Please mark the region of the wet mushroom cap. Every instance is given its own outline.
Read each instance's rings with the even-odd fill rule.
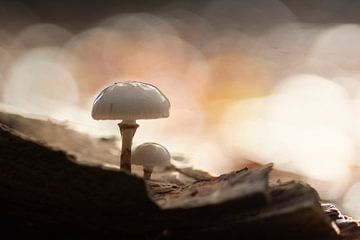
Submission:
[[[145,143],[140,145],[134,150],[134,151],[132,155],[132,164],[136,165],[149,166],[147,167],[164,166],[168,166],[170,163],[170,158],[171,158],[170,154],[166,148],[159,144],[155,143]]]
[[[117,120],[115,119],[124,120],[149,119],[165,118],[169,117],[170,103],[166,96],[156,87],[146,83],[135,81],[130,81],[126,82],[118,82],[104,89],[95,99],[92,110],[92,117],[96,120]]]

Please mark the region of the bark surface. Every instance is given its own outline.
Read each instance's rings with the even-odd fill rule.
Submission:
[[[336,221],[333,211],[320,205],[316,191],[306,184],[299,182],[291,182],[269,186],[268,175],[271,170],[271,165],[253,169],[245,169],[213,178],[202,175],[202,179],[186,184],[176,184],[170,181],[162,180],[144,182],[141,178],[123,172],[78,164],[74,157],[63,151],[50,147],[4,125],[0,125],[0,221],[3,233],[18,237],[34,238],[45,237],[52,239],[88,238],[129,239],[244,239],[354,239],[359,236],[359,228],[356,221]]]

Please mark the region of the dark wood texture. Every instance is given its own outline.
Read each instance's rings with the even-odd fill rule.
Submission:
[[[151,182],[147,185],[139,178],[122,172],[105,170],[95,167],[80,165],[74,162],[72,157],[62,151],[53,149],[26,137],[2,125],[0,129],[0,221],[5,224],[4,231],[10,231],[16,235],[24,235],[28,237],[60,237],[69,238],[77,236],[119,238],[145,238],[156,239],[161,238],[194,239],[217,239],[221,237],[228,239],[290,239],[336,239],[337,235],[330,221],[321,208],[314,190],[306,185],[295,182],[268,188],[267,177],[272,165],[253,170],[246,169],[208,180],[203,180],[184,186],[173,185],[173,189],[163,193],[161,183]],[[148,187],[151,198],[147,193]]]

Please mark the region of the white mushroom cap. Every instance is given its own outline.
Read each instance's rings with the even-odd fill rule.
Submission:
[[[118,82],[104,89],[95,99],[92,110],[92,117],[97,120],[113,120],[118,119],[125,120],[148,119],[165,118],[169,116],[170,103],[166,96],[156,87],[149,84],[136,81],[130,81],[126,82]]]
[[[171,158],[170,154],[167,149],[163,146],[159,144],[155,143],[146,143],[139,145],[134,151],[132,155],[132,164],[136,165],[149,166],[147,167],[164,166],[168,166],[170,163],[170,158]]]

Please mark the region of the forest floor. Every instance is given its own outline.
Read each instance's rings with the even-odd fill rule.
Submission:
[[[12,234],[16,237],[36,238],[43,237],[54,239],[88,238],[161,239],[217,239],[221,237],[231,239],[360,239],[360,223],[342,214],[334,205],[321,202],[317,193],[312,187],[301,181],[274,182],[269,180],[272,164],[251,168],[246,168],[215,177],[205,172],[189,168],[181,168],[174,165],[155,171],[151,181],[144,181],[141,177],[141,168],[135,168],[132,175],[123,172],[118,169],[118,150],[115,139],[109,138],[97,139],[70,129],[63,125],[47,121],[32,119],[8,113],[0,113],[0,220],[3,232]]]

